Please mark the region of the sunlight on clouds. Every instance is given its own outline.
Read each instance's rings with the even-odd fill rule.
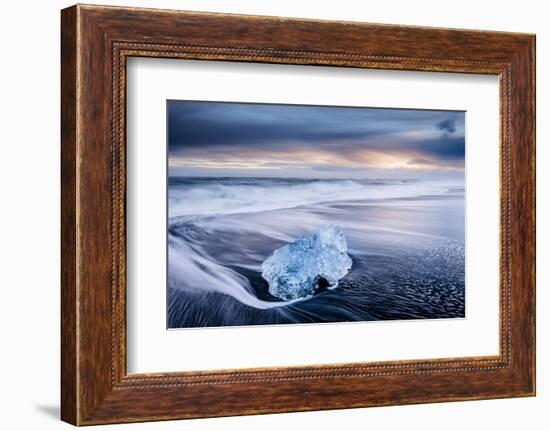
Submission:
[[[169,105],[169,168],[177,170],[191,172],[195,175],[311,175],[337,175],[343,177],[347,175],[374,175],[373,171],[386,172],[389,176],[407,171],[416,175],[433,175],[434,170],[454,175],[464,171],[465,140],[464,135],[464,112],[399,109],[257,104],[210,102],[171,101]]]
[[[257,150],[249,155],[238,155],[230,157],[223,153],[219,154],[214,154],[209,158],[201,158],[171,157],[168,164],[172,168],[195,168],[213,170],[221,169],[276,170],[292,168],[297,169],[307,169],[329,167],[335,169],[359,169],[363,168],[392,170],[397,169],[431,170],[436,169],[463,169],[461,165],[445,164],[439,161],[423,158],[413,152],[388,152],[368,150],[356,150],[352,152],[342,153],[311,149],[301,149],[293,151],[288,151],[283,154],[268,151],[262,152]]]

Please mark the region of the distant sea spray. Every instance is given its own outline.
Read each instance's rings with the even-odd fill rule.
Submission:
[[[377,200],[418,197],[425,195],[442,195],[454,190],[463,190],[463,183],[449,181],[431,181],[415,179],[298,179],[263,178],[169,177],[169,217],[204,215],[217,215],[254,212],[291,208],[299,206],[327,202],[361,200]]]

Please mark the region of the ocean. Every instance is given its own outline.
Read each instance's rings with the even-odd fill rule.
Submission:
[[[303,323],[325,323],[384,320],[459,318],[465,317],[464,204],[464,182],[459,180],[439,179],[335,179],[170,177],[168,184],[168,328],[178,328]],[[353,265],[336,289],[323,291],[308,299],[284,301],[270,295],[267,282],[261,277],[261,264],[276,249],[330,224],[338,226],[344,233]]]

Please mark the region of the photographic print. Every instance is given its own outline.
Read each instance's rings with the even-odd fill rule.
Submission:
[[[167,104],[168,167],[167,238],[167,326],[171,328],[350,322],[388,320],[465,318],[465,112],[457,111],[170,100]]]

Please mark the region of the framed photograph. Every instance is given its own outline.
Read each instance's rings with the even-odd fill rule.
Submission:
[[[528,396],[535,395],[535,35],[82,5],[62,10],[62,287],[62,420],[82,425]]]
[[[168,329],[272,324],[356,322],[413,319],[465,318],[464,202],[465,112],[428,110],[168,100],[168,303],[167,315]]]

